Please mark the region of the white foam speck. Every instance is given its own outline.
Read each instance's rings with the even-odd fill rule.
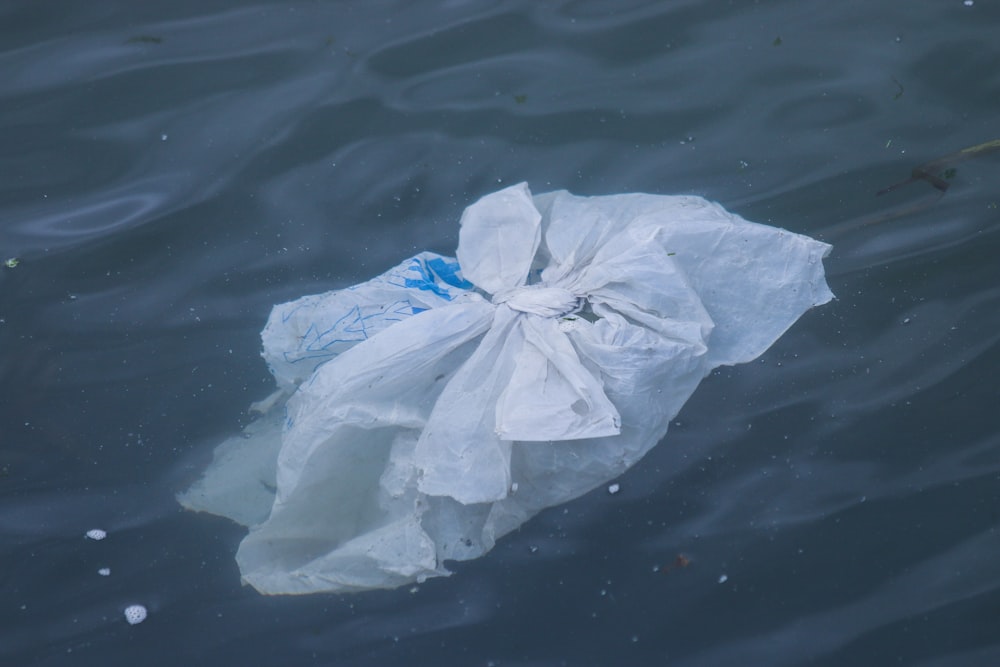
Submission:
[[[144,621],[148,615],[147,610],[143,605],[135,604],[127,607],[124,611],[125,618],[130,625],[135,625]]]

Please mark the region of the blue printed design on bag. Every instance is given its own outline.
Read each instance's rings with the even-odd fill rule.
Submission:
[[[297,363],[308,359],[324,361],[342,351],[328,349],[338,344],[360,342],[369,338],[369,323],[374,324],[377,331],[385,327],[376,325],[387,322],[398,322],[424,309],[414,306],[407,298],[385,306],[367,304],[363,307],[358,304],[354,305],[338,319],[321,330],[314,322],[299,336],[299,343],[294,350],[287,350],[282,353],[288,363]],[[287,321],[292,313],[285,313],[282,320]]]
[[[417,277],[404,277],[403,287],[431,292],[442,298],[450,301],[455,297],[446,285],[465,290],[473,289],[474,285],[460,276],[460,268],[457,261],[448,261],[440,256],[429,260],[419,257],[414,257],[407,268],[407,272],[415,273]]]
[[[414,257],[367,282],[320,295],[304,297],[280,311],[281,323],[287,327],[288,343],[281,353],[286,363],[317,367],[353,346],[366,340],[395,323],[454,300],[459,294],[474,289],[473,285],[462,277],[458,260],[427,252]]]
[[[404,287],[430,291],[439,296],[448,300],[452,298],[447,289],[440,286],[435,279],[433,274],[425,262],[418,258],[412,258],[408,271],[417,273],[418,278],[404,278]]]
[[[446,261],[444,257],[440,257],[426,261],[429,268],[446,283],[455,287],[465,290],[470,290],[474,288],[474,285],[460,276],[459,273],[461,269],[457,261]]]

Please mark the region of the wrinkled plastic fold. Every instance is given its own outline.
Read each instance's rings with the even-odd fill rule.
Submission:
[[[483,197],[463,212],[456,259],[423,252],[365,283],[275,306],[263,331],[264,356],[278,385],[278,393],[258,407],[265,413],[239,437],[222,442],[203,477],[178,498],[188,508],[226,516],[250,528],[236,555],[244,581],[268,594],[386,589],[448,573],[444,561],[476,558],[540,510],[576,498],[626,471],[665,436],[668,424],[701,381],[715,366],[747,362],[759,356],[807,310],[832,298],[821,263],[831,246],[801,235],[747,221],[700,197],[633,194],[581,198],[562,191],[533,196],[525,183]]]

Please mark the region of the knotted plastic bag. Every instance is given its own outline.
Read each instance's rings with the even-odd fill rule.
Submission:
[[[457,260],[425,251],[366,283],[275,306],[262,334],[265,357],[278,384],[278,393],[255,407],[264,414],[239,437],[223,442],[203,478],[178,498],[186,507],[227,516],[250,527],[236,555],[244,580],[265,594],[384,589],[448,573],[444,561],[476,558],[540,510],[573,499],[623,473],[664,437],[669,423],[705,375],[718,365],[748,362],[764,352],[803,312],[832,298],[821,265],[831,246],[798,234],[749,222],[699,197],[632,194],[586,198],[559,191],[533,197],[524,183],[487,195],[462,215]]]

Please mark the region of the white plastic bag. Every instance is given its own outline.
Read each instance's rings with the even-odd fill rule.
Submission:
[[[204,477],[178,499],[189,508],[225,515],[251,527],[236,555],[244,580],[263,593],[300,593],[388,588],[448,573],[443,561],[476,558],[541,509],[570,500],[621,474],[655,445],[702,378],[716,366],[750,361],[766,350],[803,312],[832,298],[821,266],[830,246],[788,231],[750,223],[699,197],[632,194],[588,198],[557,192],[533,196],[523,183],[484,197],[463,213],[456,260],[424,252],[364,284],[275,306],[263,333],[264,355],[280,387],[260,420],[220,446]]]

